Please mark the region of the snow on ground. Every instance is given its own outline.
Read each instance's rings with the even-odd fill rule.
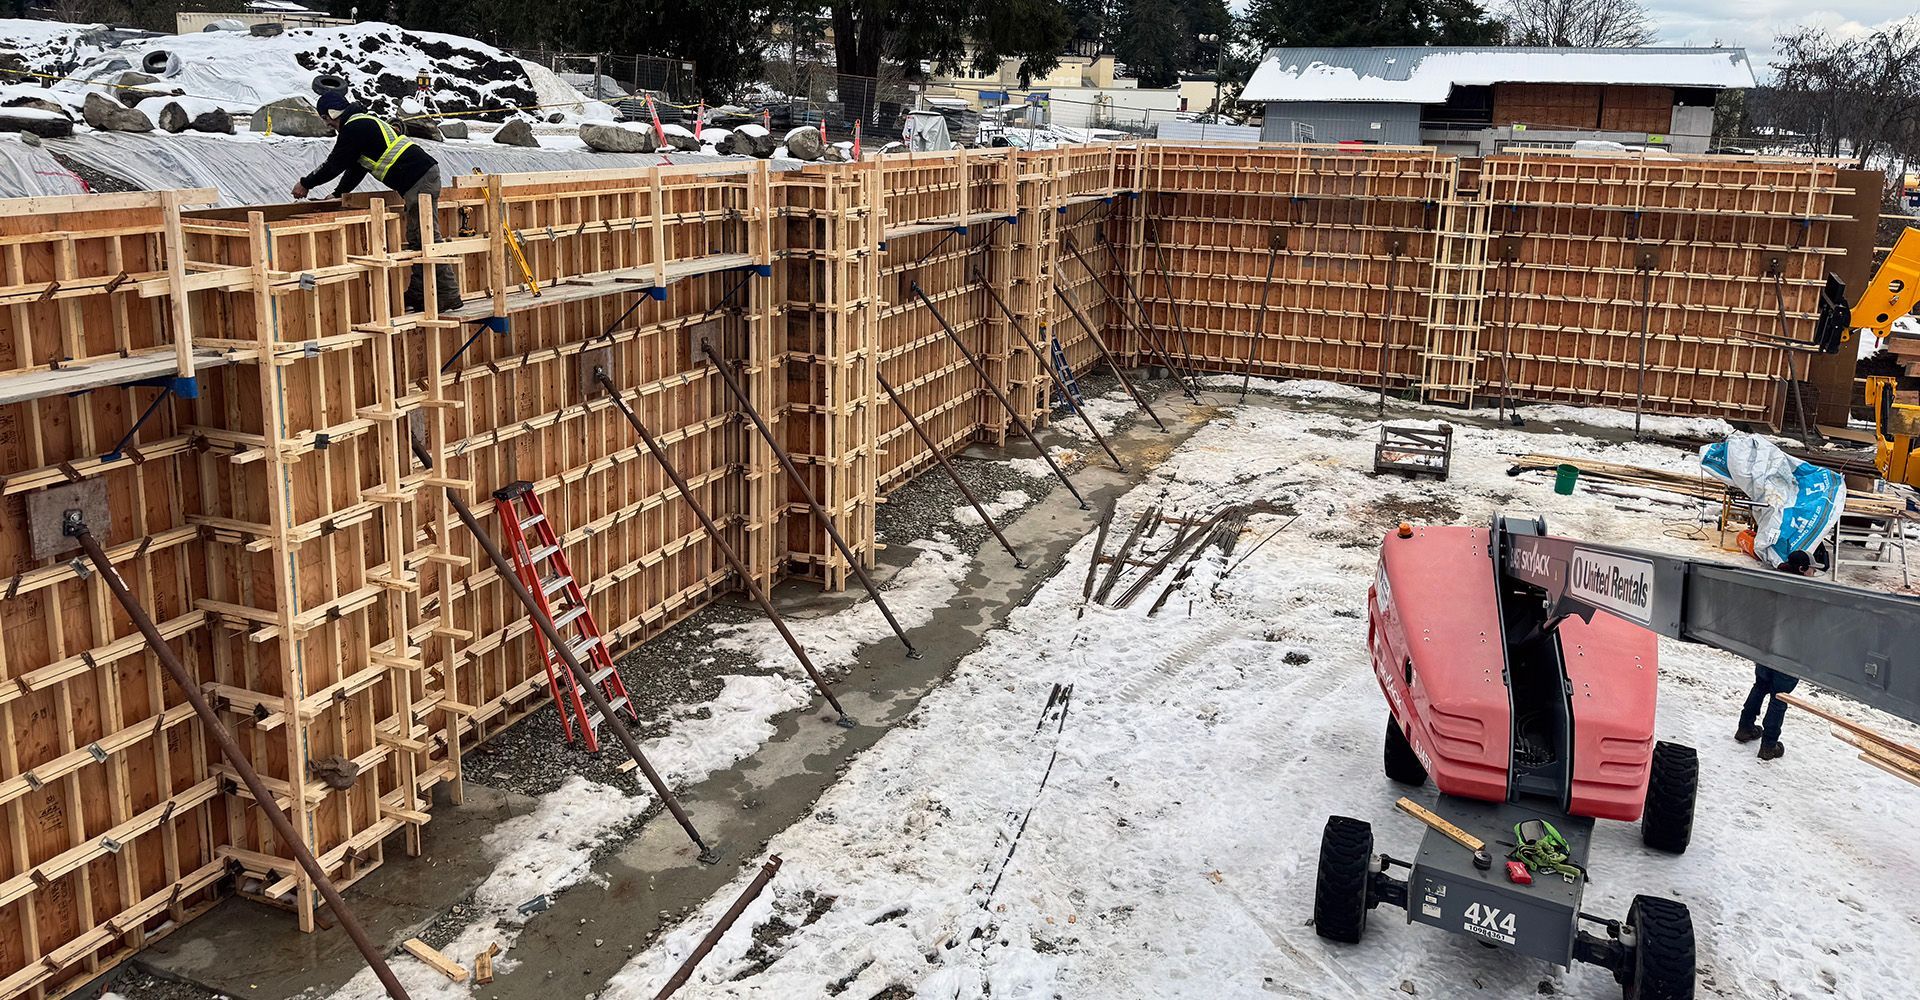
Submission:
[[[920,554],[883,587],[888,605],[905,630],[925,624],[955,595],[973,560],[948,539],[915,541],[911,546]],[[873,601],[863,600],[849,608],[821,618],[788,617],[789,628],[802,643],[816,667],[824,670],[852,665],[860,647],[890,638],[893,633]],[[770,622],[756,621],[723,627],[713,643],[714,648],[751,653],[763,668],[779,671],[798,686],[808,683],[785,643]]]
[[[1086,397],[1080,407],[1102,436],[1110,435],[1119,421],[1133,413],[1137,407],[1123,391],[1118,390],[1099,396]],[[1062,409],[1055,416],[1054,427],[1062,433],[1092,443],[1091,437],[1084,422],[1070,410]]]
[[[1459,427],[1451,482],[1412,482],[1367,474],[1375,424],[1326,406],[1257,399],[1201,431],[1119,504],[1116,524],[1152,504],[1188,514],[1229,502],[1267,501],[1298,512],[1298,520],[1254,551],[1288,514],[1251,516],[1227,577],[1223,558],[1209,553],[1162,615],[1092,606],[1076,618],[1091,538],[902,725],[861,756],[812,813],[768,844],[786,863],[767,891],[724,938],[680,997],[868,997],[895,985],[923,998],[1523,997],[1548,992],[1592,999],[1620,996],[1608,973],[1586,965],[1564,972],[1378,912],[1361,946],[1319,940],[1308,923],[1320,830],[1329,813],[1372,820],[1379,849],[1410,857],[1423,829],[1391,808],[1400,791],[1380,774],[1385,706],[1368,666],[1364,604],[1380,536],[1399,520],[1482,524],[1497,510],[1542,512],[1563,533],[1737,562],[1670,509],[1631,512],[1588,490],[1559,498],[1546,475],[1507,476],[1507,452],[1570,452],[1678,470],[1694,462],[1681,450],[1500,428]],[[1694,910],[1702,997],[1907,998],[1920,974],[1920,860],[1910,846],[1920,807],[1914,788],[1861,763],[1816,720],[1790,712],[1785,760],[1764,764],[1730,738],[1751,665],[1716,651],[1663,642],[1659,736],[1699,747],[1704,778],[1692,849],[1678,859],[1646,852],[1633,824],[1598,825],[1587,911],[1621,917],[1637,892],[1674,897]],[[601,1000],[648,998],[751,877],[751,870],[622,970]],[[814,898],[834,897],[826,914],[772,944],[772,964],[744,961],[756,927],[778,916],[795,927]],[[1905,740],[1920,738],[1916,727],[1855,706],[1849,712]],[[1073,685],[1065,717],[1043,711],[1058,684]]]
[[[1601,428],[1631,430],[1636,426],[1633,412],[1606,407],[1555,405],[1530,405],[1513,409],[1523,420],[1554,425],[1569,423]],[[1724,419],[1643,414],[1640,419],[1641,430],[1650,434],[1723,438],[1735,429]]]
[[[555,894],[595,878],[589,866],[594,850],[625,829],[653,801],[637,774],[629,772],[636,786],[619,789],[574,776],[556,791],[540,797],[532,811],[500,825],[484,839],[482,848],[500,859],[475,893],[472,906],[479,912],[441,951],[470,969],[473,956],[493,942],[503,947],[495,968],[508,972],[519,962],[513,951],[525,921],[537,915],[521,913],[520,906],[544,894]],[[768,625],[762,637],[749,626],[727,626],[731,633],[715,645],[755,650],[762,659],[781,656],[779,675],[722,677],[722,691],[710,701],[676,707],[668,733],[642,743],[642,750],[670,787],[686,787],[751,755],[775,733],[774,718],[809,705],[813,692],[805,679],[792,677],[791,655]],[[890,604],[906,629],[922,624],[952,597],[972,561],[949,542],[923,541],[915,544],[921,554],[884,589]],[[850,662],[858,647],[892,635],[871,600],[819,618],[791,620],[790,625],[822,669]],[[411,995],[422,1000],[461,1000],[472,995],[467,984],[455,984],[410,955],[397,955],[392,965]],[[370,970],[364,970],[332,996],[331,1000],[378,1000],[386,994]]]
[[[17,54],[26,68],[31,72],[48,74],[57,73],[76,62],[96,54],[111,43],[112,31],[101,24],[72,24],[59,21],[0,18],[0,52]]]
[[[505,972],[518,963],[512,950],[530,913],[521,913],[521,907],[543,895],[556,893],[589,878],[592,850],[643,813],[652,798],[644,794],[623,794],[620,790],[573,775],[557,790],[540,798],[532,810],[501,823],[483,838],[482,849],[499,859],[493,872],[477,887],[471,905],[478,915],[449,942],[438,948],[451,959],[471,969],[476,954],[496,942],[504,951],[496,959],[496,968]],[[468,985],[450,983],[444,975],[409,955],[396,955],[389,964],[411,996],[425,1000],[453,1000],[471,995]],[[387,995],[370,968],[363,970],[332,996],[334,1000],[377,1000]]]
[[[1033,499],[1025,490],[1002,490],[995,499],[982,501],[981,506],[989,516],[997,522],[1007,513],[1021,509],[1031,503]],[[970,503],[953,508],[952,515],[957,523],[968,526],[979,526],[983,523],[979,513]]]

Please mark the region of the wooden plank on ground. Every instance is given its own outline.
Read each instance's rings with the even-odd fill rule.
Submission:
[[[452,982],[464,982],[468,976],[469,971],[417,937],[405,941],[402,946],[418,959],[444,975]]]

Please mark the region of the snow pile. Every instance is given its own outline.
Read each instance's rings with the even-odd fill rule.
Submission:
[[[1032,502],[1032,496],[1025,491],[1015,489],[1002,491],[995,499],[982,501],[981,506],[991,518],[998,522],[1008,513],[1019,510]],[[979,513],[970,503],[953,508],[952,515],[957,523],[967,526],[979,526],[983,523]]]
[[[1136,412],[1136,405],[1123,390],[1116,390],[1101,396],[1084,398],[1080,408],[1103,436],[1110,436],[1120,421]],[[1068,409],[1059,412],[1054,421],[1055,429],[1062,433],[1091,442],[1085,423]]]
[[[949,540],[941,539],[914,542],[919,555],[884,588],[887,604],[905,630],[924,624],[953,597],[973,561]],[[809,619],[788,619],[788,625],[818,668],[824,670],[852,665],[860,647],[889,638],[893,633],[874,602],[867,600],[832,615]],[[762,667],[789,676],[800,671],[790,651],[770,622],[757,621],[720,628],[713,644],[715,648],[750,653]]]
[[[163,54],[167,68],[155,89],[171,89],[236,110],[246,110],[287,97],[314,97],[313,81],[324,74],[345,80],[349,94],[379,115],[393,116],[403,112],[402,102],[418,99],[427,113],[466,114],[481,120],[502,121],[513,109],[554,103],[567,106],[539,111],[611,119],[612,113],[547,73],[537,79],[527,65],[492,46],[456,35],[412,31],[380,21],[335,27],[291,29],[271,38],[221,31],[129,40],[83,61],[71,73],[81,79],[58,84],[58,89],[84,93],[90,80],[113,83],[123,71],[141,70],[150,54]],[[423,95],[417,81],[422,74],[431,80]]]
[[[1379,849],[1410,857],[1424,828],[1391,808],[1400,791],[1382,776],[1378,749],[1387,709],[1369,668],[1364,604],[1380,536],[1399,520],[1482,524],[1497,510],[1541,510],[1564,532],[1734,561],[1745,558],[1662,529],[1670,515],[1623,512],[1604,495],[1554,496],[1550,476],[1507,477],[1505,451],[1554,451],[1678,469],[1691,461],[1681,450],[1503,428],[1457,428],[1452,479],[1439,484],[1370,476],[1372,421],[1259,399],[1200,432],[1117,505],[1116,524],[1151,505],[1187,513],[1257,500],[1297,509],[1299,520],[1253,551],[1288,515],[1254,515],[1231,564],[1209,552],[1162,615],[1092,606],[1076,620],[1091,538],[1078,542],[1058,572],[900,726],[860,757],[807,817],[767,845],[786,862],[764,895],[720,942],[681,995],[688,998],[908,994],[926,997],[1414,997],[1620,996],[1610,974],[1589,965],[1563,971],[1380,914],[1359,947],[1322,942],[1308,925],[1321,824],[1330,813],[1371,819]],[[1646,852],[1634,824],[1599,823],[1586,911],[1618,917],[1638,892],[1674,897],[1693,908],[1703,986],[1750,983],[1769,996],[1902,997],[1920,972],[1920,955],[1905,944],[1920,912],[1910,834],[1920,807],[1909,786],[1864,765],[1818,721],[1789,712],[1786,761],[1766,765],[1730,736],[1750,664],[1705,648],[1662,643],[1659,736],[1699,747],[1704,780],[1691,851],[1679,859]],[[739,883],[722,890],[613,979],[602,1000],[648,998],[737,895]],[[777,915],[797,929],[748,960],[758,926]],[[1920,729],[1856,707],[1848,711],[1906,741]],[[1058,684],[1073,685],[1067,713],[1045,709]],[[820,919],[799,927],[812,899],[833,898]]]
[[[0,18],[0,69],[17,68],[41,74],[59,75],[114,44],[121,33],[100,24],[73,24],[57,21]]]

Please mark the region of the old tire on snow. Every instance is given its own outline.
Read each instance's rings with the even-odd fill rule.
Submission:
[[[1643,843],[1652,849],[1673,854],[1683,854],[1690,843],[1698,781],[1699,767],[1696,752],[1693,748],[1673,743],[1655,742],[1642,818]]]
[[[1346,943],[1358,943],[1364,931],[1369,903],[1368,894],[1373,856],[1373,840],[1370,823],[1342,816],[1330,816],[1324,827],[1315,888],[1314,919],[1316,933],[1321,937]]]
[[[1695,993],[1695,938],[1689,910],[1685,905],[1668,899],[1636,895],[1625,922],[1633,930],[1635,945],[1622,981],[1624,1000],[1693,1000]]]
[[[1428,776],[1425,768],[1411,746],[1396,717],[1389,713],[1385,738],[1384,757],[1384,770],[1387,777],[1394,782],[1417,787],[1425,784]]]

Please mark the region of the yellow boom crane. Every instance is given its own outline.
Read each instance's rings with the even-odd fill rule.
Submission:
[[[1885,260],[1880,265],[1850,312],[1849,325],[1856,329],[1872,330],[1876,336],[1886,337],[1894,320],[1913,311],[1920,288],[1920,228],[1906,228]],[[1889,376],[1871,376],[1866,379],[1865,398],[1874,415],[1876,444],[1875,465],[1886,480],[1920,487],[1920,457],[1915,457],[1915,442],[1920,436],[1920,404],[1896,402],[1896,380]]]

